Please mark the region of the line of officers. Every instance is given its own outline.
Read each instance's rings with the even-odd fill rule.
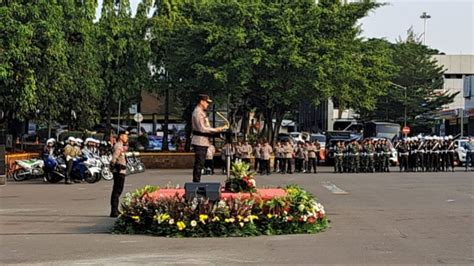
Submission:
[[[231,161],[239,160],[250,163],[253,156],[255,159],[254,166],[254,170],[261,174],[265,174],[269,175],[272,171],[270,161],[273,154],[275,160],[273,164],[273,172],[284,174],[291,174],[295,172],[300,173],[317,173],[317,167],[320,156],[321,145],[318,141],[312,142],[299,142],[295,144],[289,141],[278,141],[273,148],[266,139],[258,140],[254,146],[250,145],[247,141],[243,141],[235,143],[226,142],[221,151],[222,160],[225,161],[226,157],[229,157]],[[216,149],[212,145],[207,149],[206,162],[206,169],[211,169],[213,174],[212,159]]]
[[[454,141],[452,136],[441,137],[437,136],[429,136],[425,137],[417,137],[407,138],[396,143],[395,146],[398,152],[400,167],[400,171],[425,172],[454,171],[455,163],[455,155],[457,147],[456,142]]]
[[[385,139],[367,139],[359,141],[355,140],[349,141],[338,141],[333,148],[334,164],[334,172],[339,173],[362,173],[385,172],[390,172],[389,165],[390,167],[390,158],[392,155],[392,151],[390,143]]]

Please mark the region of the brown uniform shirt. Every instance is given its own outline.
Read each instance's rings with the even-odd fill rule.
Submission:
[[[247,144],[243,144],[240,148],[241,158],[246,159],[250,158],[252,152],[252,148],[251,145]]]
[[[283,158],[285,158],[289,159],[293,158],[293,154],[294,150],[291,144],[289,143],[287,143],[283,148],[284,155]]]
[[[206,113],[200,106],[196,106],[196,107],[193,112],[192,117],[192,130],[195,131],[202,133],[214,133],[218,132],[218,130],[210,126]],[[194,145],[206,147],[209,147],[211,144],[209,140],[209,137],[205,136],[201,136],[193,135],[191,144]]]
[[[125,153],[127,152],[128,148],[126,145],[125,147],[121,141],[119,141],[115,144],[111,161],[111,164],[119,164],[123,166],[126,166],[126,162]],[[126,169],[121,169],[120,172],[122,174],[126,174]]]
[[[316,148],[313,144],[310,144],[310,146],[309,144],[307,148],[308,152],[308,158],[316,158]]]
[[[78,147],[68,144],[64,149],[64,155],[66,156],[66,160],[69,161],[71,159],[73,159],[79,156],[81,153],[80,149]]]
[[[260,153],[262,161],[263,160],[269,160],[272,152],[274,152],[273,151],[272,147],[268,144],[264,144],[261,148]]]

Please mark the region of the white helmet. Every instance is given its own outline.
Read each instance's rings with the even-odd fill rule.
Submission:
[[[449,134],[448,139],[453,139],[453,137],[454,136],[450,135]]]
[[[93,140],[90,138],[86,138],[84,142],[85,146],[86,145],[91,141]]]
[[[448,140],[449,138],[450,137],[446,136],[445,135],[444,140]]]
[[[78,144],[82,144],[83,142],[84,141],[80,138],[75,138],[75,140]]]
[[[55,143],[55,139],[53,138],[51,138],[47,140],[46,143],[46,144]]]
[[[71,136],[66,140],[69,142],[76,142],[76,138],[75,138]]]

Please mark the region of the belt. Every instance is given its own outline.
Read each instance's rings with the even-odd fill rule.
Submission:
[[[205,133],[197,131],[192,131],[192,134],[196,136],[211,137],[214,135],[210,133]]]

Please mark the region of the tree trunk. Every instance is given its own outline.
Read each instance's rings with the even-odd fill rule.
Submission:
[[[164,120],[164,124],[162,127],[163,132],[162,151],[169,151],[168,139],[168,135],[169,115],[169,87],[166,87],[165,92],[165,109]]]
[[[183,117],[186,124],[185,130],[186,134],[185,151],[188,152],[191,150],[191,143],[192,123],[192,114],[194,106],[192,103],[188,103],[188,104],[184,112]]]

